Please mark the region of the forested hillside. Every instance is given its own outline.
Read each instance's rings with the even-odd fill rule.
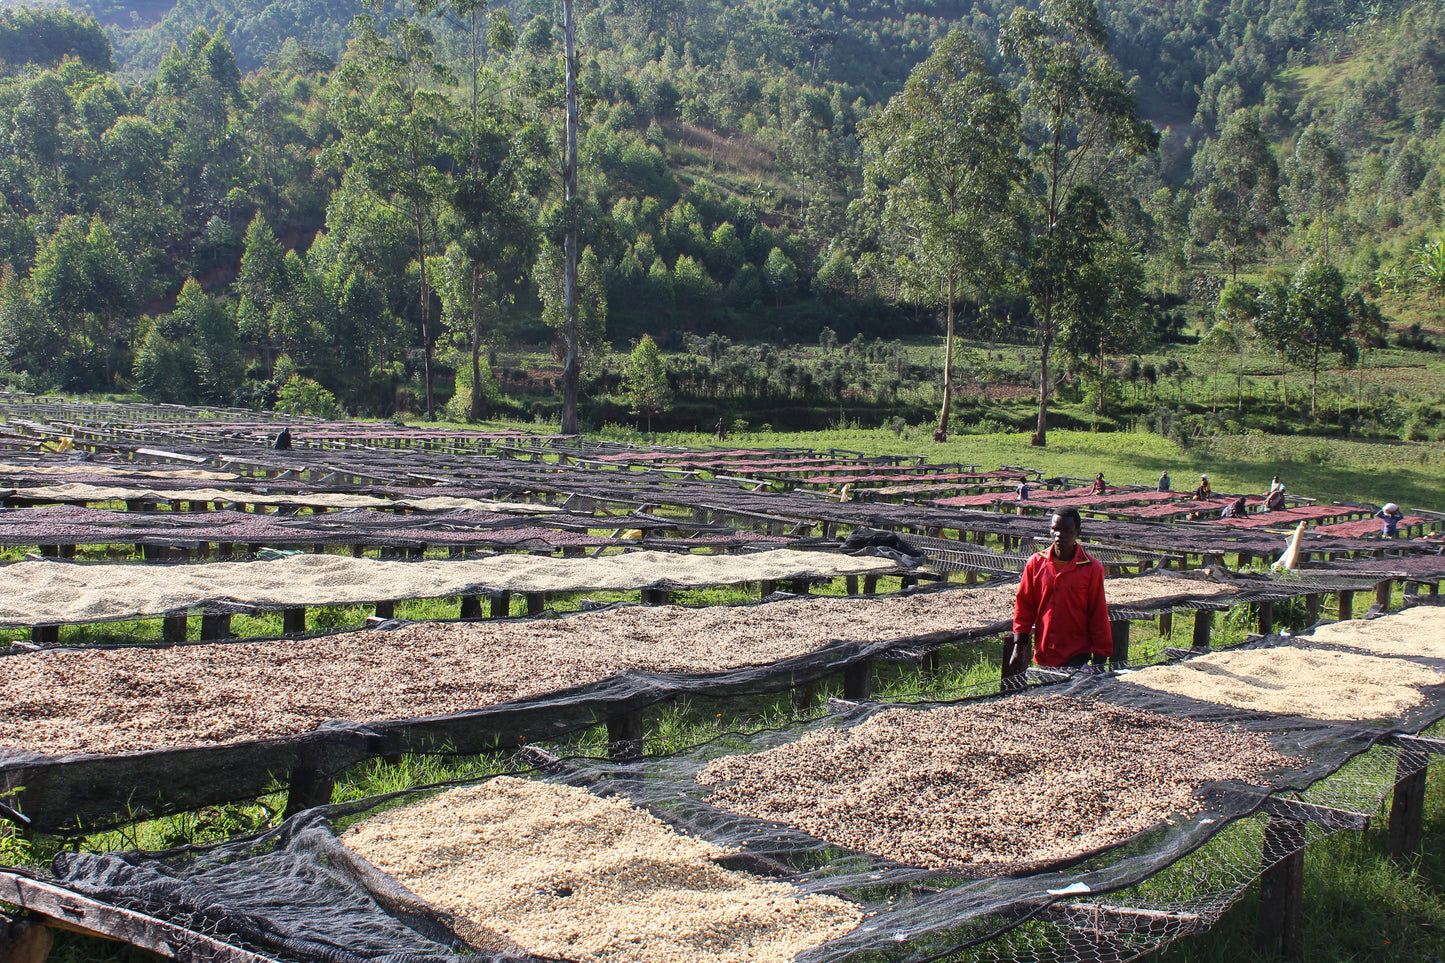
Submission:
[[[1445,4],[1434,2],[1105,1],[1050,0],[1039,28],[1065,37],[1102,98],[1055,117],[1014,1],[619,0],[579,3],[580,198],[562,204],[561,13],[550,0],[505,5],[208,0],[136,4],[75,0],[70,9],[0,7],[0,193],[0,344],[13,384],[34,388],[135,391],[156,400],[345,408],[373,414],[441,408],[476,417],[497,390],[488,352],[506,344],[546,342],[562,316],[561,237],[573,225],[581,236],[579,283],[584,352],[649,333],[666,349],[713,343],[673,373],[675,382],[740,385],[722,372],[726,342],[817,343],[939,334],[945,319],[992,342],[1058,345],[1044,382],[1107,381],[1143,345],[1177,338],[1191,319],[1287,347],[1311,324],[1316,375],[1323,358],[1348,362],[1380,334],[1377,317],[1445,291],[1445,245],[1438,243]],[[1000,156],[1011,156],[993,263],[941,274],[900,204],[908,173],[888,167],[885,105],[955,31],[953,67],[995,86],[1019,114]],[[862,382],[844,367],[795,375],[785,390],[887,404],[916,373],[897,363],[893,384]],[[1312,320],[1298,313],[1309,289],[1340,301],[1338,318]],[[783,362],[755,360],[763,392],[784,390]],[[1071,164],[1067,184],[1039,163],[1053,144]],[[1067,263],[1078,284],[1039,278]]]

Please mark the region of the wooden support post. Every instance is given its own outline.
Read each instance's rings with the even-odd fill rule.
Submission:
[[[231,637],[231,613],[223,614],[203,614],[201,619],[200,640],[209,641],[219,640]]]
[[[464,620],[472,620],[481,618],[481,601],[479,596],[462,596],[460,602],[459,619]]]
[[[1198,649],[1209,649],[1215,611],[1206,609],[1196,610],[1191,647]]]
[[[776,583],[772,580],[762,580],[760,583],[760,598],[764,598],[772,594],[776,591]]]
[[[1270,815],[1264,833],[1258,946],[1264,954],[1293,960],[1298,954],[1303,900],[1304,850],[1306,839],[1303,823]]]
[[[916,576],[904,574],[900,578],[900,591],[905,591],[917,585],[918,580]]]
[[[39,646],[48,646],[59,645],[59,626],[55,625],[48,626],[36,626],[31,629],[31,643]]]
[[[1387,579],[1380,582],[1376,585],[1375,592],[1376,605],[1382,613],[1387,612],[1389,608],[1393,584],[1393,580]]]
[[[510,615],[511,593],[507,592],[503,592],[490,598],[490,616],[493,618],[505,618]]]
[[[868,595],[876,594],[877,590],[877,576],[869,575],[865,575],[863,585],[863,594]]]
[[[1321,608],[1321,595],[1318,593],[1311,593],[1306,595],[1305,599],[1307,618],[1310,625],[1312,625],[1319,621]]]
[[[167,643],[177,644],[182,643],[186,640],[188,629],[188,618],[186,614],[181,614],[164,617],[162,627],[162,640]]]
[[[533,616],[542,614],[544,610],[546,594],[539,592],[526,593],[527,614]]]
[[[1345,621],[1353,618],[1354,591],[1340,591],[1338,594],[1338,607],[1337,618],[1341,621]]]
[[[640,592],[640,600],[643,605],[665,605],[669,603],[670,599],[670,592],[662,589],[642,589]]]
[[[806,595],[810,594],[811,582],[805,578],[791,580],[789,584],[789,589],[793,594],[800,595]]]
[[[803,685],[793,687],[790,691],[790,701],[793,708],[798,711],[804,710],[812,706],[815,698],[815,684],[810,682]]]
[[[308,809],[330,803],[334,789],[334,775],[325,771],[324,763],[326,755],[322,747],[307,745],[299,751],[295,766],[290,775],[284,819]]]
[[[642,715],[640,711],[635,711],[607,720],[608,738],[608,755],[613,761],[624,762],[634,761],[642,758],[644,751],[644,739]]]
[[[1110,621],[1113,643],[1113,651],[1109,661],[1112,669],[1127,665],[1129,660],[1129,643],[1130,623],[1128,619]]]
[[[1390,859],[1398,863],[1407,864],[1417,859],[1420,853],[1426,795],[1428,768],[1416,753],[1403,750],[1397,760],[1396,783],[1393,792],[1388,825],[1387,851]]]
[[[924,654],[921,665],[921,673],[923,678],[930,681],[936,678],[940,668],[941,654],[938,649],[932,649]]]
[[[374,604],[374,617],[381,619],[394,619],[395,605],[394,601],[379,601]]]
[[[857,595],[859,591],[859,581],[856,575],[845,576],[846,591],[848,595]]]
[[[1242,569],[1248,566],[1252,562],[1253,557],[1251,553],[1239,552],[1237,558],[1237,568]]]
[[[59,557],[59,545],[39,545],[38,547],[40,556],[47,558],[55,558]]]
[[[1261,600],[1258,604],[1258,619],[1259,631],[1261,635],[1268,635],[1272,633],[1274,628],[1274,609],[1272,600]]]
[[[226,559],[231,557],[234,549],[232,543],[220,542],[217,547],[217,554],[219,559]]]
[[[352,558],[360,558],[364,557],[366,546],[362,544],[354,544],[350,545],[351,553]]]
[[[283,632],[287,635],[304,634],[306,630],[307,611],[305,606],[287,608],[283,610]]]
[[[871,698],[873,683],[873,664],[871,660],[864,660],[847,667],[844,671],[843,698],[852,701],[865,701]]]
[[[22,920],[7,928],[5,916],[0,916],[0,958],[9,963],[46,963],[54,944],[54,930],[38,920]]]
[[[1167,641],[1172,635],[1173,612],[1164,612],[1159,615],[1158,624],[1159,635]]]

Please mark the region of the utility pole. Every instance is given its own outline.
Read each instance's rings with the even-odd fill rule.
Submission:
[[[573,0],[563,0],[566,91],[566,159],[564,167],[564,205],[566,224],[564,243],[564,281],[565,315],[563,333],[566,349],[566,357],[563,376],[563,399],[561,430],[563,434],[577,434],[580,372],[577,278],[578,259],[577,202],[578,135],[577,70]]]

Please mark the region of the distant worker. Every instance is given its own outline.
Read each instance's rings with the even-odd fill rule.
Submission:
[[[1200,482],[1193,495],[1194,500],[1207,500],[1212,497],[1212,489],[1207,474],[1201,474],[1200,478]]]
[[[1104,588],[1105,568],[1078,545],[1082,517],[1073,507],[1058,510],[1051,518],[1051,547],[1028,558],[1017,593],[1010,650],[1004,664],[1005,679],[1021,674],[1027,668],[1027,651],[1032,639],[1032,660],[1045,667],[1083,668],[1089,672],[1100,671],[1113,652],[1113,641]]]
[[[1398,536],[1398,525],[1404,515],[1396,503],[1391,502],[1384,505],[1375,515],[1383,520],[1382,536],[1388,538],[1394,538]]]
[[[292,437],[288,425],[278,433],[273,442],[273,450],[282,451],[288,451],[292,449]]]
[[[1162,471],[1157,484],[1157,491],[1166,493],[1171,491],[1171,481],[1166,468],[1166,470]]]
[[[1269,512],[1283,510],[1286,506],[1285,498],[1286,490],[1285,486],[1276,474],[1272,480],[1270,488],[1265,497],[1264,511]]]
[[[1105,481],[1103,473],[1099,472],[1096,476],[1089,494],[1096,494],[1100,495],[1107,494],[1107,485]]]
[[[1030,490],[1026,478],[1021,477],[1015,490],[1017,500],[1028,500],[1030,496]]]
[[[1244,496],[1239,496],[1221,511],[1220,518],[1241,518],[1246,516],[1248,511],[1246,497]]]
[[[718,440],[725,440],[726,434],[726,426],[723,418],[720,416],[715,426],[716,435]]]

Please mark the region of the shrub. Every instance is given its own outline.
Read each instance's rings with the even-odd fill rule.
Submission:
[[[294,415],[309,415],[326,418],[335,416],[337,409],[336,399],[333,394],[315,381],[298,375],[292,375],[279,391],[275,410]]]

